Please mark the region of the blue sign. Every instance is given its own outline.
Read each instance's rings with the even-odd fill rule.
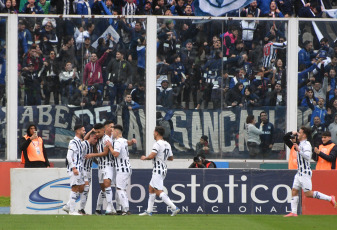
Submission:
[[[291,189],[294,176],[297,172],[293,170],[249,170],[215,169],[177,169],[173,170],[168,170],[168,174],[164,182],[166,192],[174,203],[180,208],[182,214],[285,214],[290,212]],[[151,179],[152,169],[134,169],[132,175],[128,193],[130,204],[130,210],[133,214],[137,214],[147,209],[148,195],[148,185]],[[95,211],[97,198],[100,188],[98,183],[97,170],[95,169],[92,176],[92,200],[93,214]],[[154,213],[162,214],[171,213],[168,207],[157,196]]]

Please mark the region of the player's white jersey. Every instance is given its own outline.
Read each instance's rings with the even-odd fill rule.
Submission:
[[[113,155],[109,151],[108,155],[100,157],[97,157],[97,158],[99,169],[106,168],[104,167],[108,166],[112,167],[114,163],[114,159]],[[105,147],[107,146],[105,145],[106,141],[109,141],[111,143],[113,143],[112,138],[107,135],[105,135],[100,139],[99,139],[97,143],[97,147],[98,153],[99,153],[103,152]]]
[[[84,152],[82,147],[82,143],[81,139],[75,136],[69,143],[67,155],[67,169],[68,173],[70,170],[71,172],[73,167],[76,167],[78,171],[82,171],[83,169],[83,162]]]
[[[131,166],[129,162],[128,141],[124,138],[117,138],[119,139],[114,139],[113,146],[114,151],[119,152],[119,156],[115,158],[115,162],[116,172],[119,173],[130,173],[131,171]]]
[[[297,155],[298,171],[298,173],[300,176],[307,175],[311,176],[312,174],[311,168],[310,166],[310,162],[312,155],[312,147],[309,141],[305,140],[304,140],[300,142],[299,147],[299,151]]]
[[[84,156],[90,153],[93,153],[93,146],[89,144],[89,142],[87,140],[82,142],[82,146],[84,154]],[[90,159],[84,159],[83,166],[85,171],[90,172],[91,170],[93,158],[88,158]]]
[[[263,59],[263,65],[265,68],[269,68],[272,67],[271,65],[271,61],[273,58],[276,62],[277,49],[282,49],[286,48],[286,42],[282,43],[278,43],[270,42],[266,44],[263,49],[264,56]]]
[[[170,144],[167,141],[163,140],[159,140],[154,143],[152,151],[153,152],[157,153],[156,157],[153,160],[153,174],[155,174],[166,175],[167,171],[167,167],[166,162],[168,157],[173,156],[173,155]]]

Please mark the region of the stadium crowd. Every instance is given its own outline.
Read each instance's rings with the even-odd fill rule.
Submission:
[[[189,19],[175,20],[173,16],[194,16],[193,1],[115,1],[64,1],[29,1],[0,1],[1,12],[34,14],[123,15],[166,15],[172,18],[158,21],[157,38],[157,104],[167,108],[213,108],[236,107],[253,108],[257,106],[285,106],[286,74],[286,23],[281,21],[218,21],[194,23]],[[104,102],[111,105],[122,103],[125,95],[130,94],[133,102],[144,106],[145,96],[145,81],[146,19],[125,18],[109,19],[67,19],[51,18],[19,18],[19,82],[22,90],[21,105],[60,104],[70,104],[85,107],[100,106]],[[307,11],[316,12],[315,17],[322,17],[322,8],[331,9],[330,1],[311,1],[304,5],[302,1],[272,1],[266,0],[253,2],[244,9],[228,13],[228,16],[255,17],[266,17],[309,16],[301,13]],[[312,51],[312,42],[303,40],[303,49],[299,52],[300,74],[314,72],[316,78],[311,78],[311,83],[317,82],[316,91],[321,87],[320,98],[324,92],[324,76],[329,74],[329,84],[333,74],[330,70],[336,63],[334,47],[328,46],[334,42],[323,39],[317,53]],[[302,86],[299,94],[300,104],[313,107],[312,99],[306,99],[307,86]],[[4,97],[4,81],[1,81],[0,98]],[[1,57],[6,52],[2,46]],[[334,97],[334,92],[329,91],[329,96]],[[298,82],[305,85],[305,78]],[[334,89],[334,81],[328,87]],[[2,79],[6,71],[1,71]]]

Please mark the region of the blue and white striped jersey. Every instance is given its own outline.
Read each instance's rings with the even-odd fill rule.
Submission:
[[[304,140],[300,142],[299,147],[299,151],[297,155],[298,171],[299,176],[307,175],[311,176],[312,174],[311,168],[310,166],[310,162],[312,155],[312,147],[309,141],[305,140]]]
[[[263,53],[264,53],[263,62],[263,66],[266,68],[270,68],[274,66],[271,64],[271,60],[274,59],[276,62],[277,49],[282,49],[286,48],[287,42],[280,43],[270,42],[264,46]]]
[[[91,153],[95,152],[93,150],[93,146],[89,144],[89,142],[87,140],[82,142],[82,147],[84,152],[84,156],[90,153]],[[92,163],[93,159],[91,158],[87,159],[84,159],[83,166],[85,171],[89,172],[91,171]]]
[[[107,166],[111,166],[111,168],[114,164],[114,158],[110,151],[109,151],[108,155],[100,157],[97,157],[98,164],[99,168],[103,168]],[[104,147],[106,147],[105,142],[108,141],[112,143],[113,143],[112,138],[107,135],[105,135],[100,139],[99,139],[97,143],[97,147],[98,153],[100,153],[104,151]]]
[[[115,162],[116,172],[119,173],[130,173],[131,171],[131,166],[129,160],[128,144],[126,139],[124,138],[117,138],[119,139],[114,139],[113,145],[114,151],[119,152],[119,156],[117,157],[115,157]]]
[[[74,139],[73,139],[69,142],[67,156],[67,163],[68,161],[67,168],[67,172],[72,171],[72,168],[75,167],[80,171],[82,171],[83,167],[83,163],[84,153],[81,139],[75,136]]]
[[[170,144],[167,141],[163,140],[159,140],[154,143],[152,151],[153,152],[157,153],[156,157],[154,158],[153,159],[153,174],[158,174],[163,175],[165,176],[167,172],[167,167],[166,162],[168,158],[168,157],[173,156],[173,155]]]

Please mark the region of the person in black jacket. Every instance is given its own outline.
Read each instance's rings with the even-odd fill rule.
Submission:
[[[22,74],[23,80],[24,78],[25,90],[25,105],[41,105],[41,79],[38,75],[37,71],[34,71],[34,65],[31,61],[29,64],[28,62],[28,71],[24,71]]]
[[[238,82],[233,88],[229,90],[226,96],[225,101],[227,105],[227,106],[231,106],[234,107],[238,105],[241,107],[244,106],[240,103],[242,102],[242,98],[243,96],[241,92],[244,86],[243,87],[243,83]]]
[[[262,130],[263,132],[264,133],[260,135],[261,142],[260,147],[260,153],[262,154],[263,158],[267,158],[272,157],[271,155],[272,149],[274,142],[274,125],[268,121],[268,116],[266,112],[264,111],[263,110],[260,114],[260,122],[256,123],[256,126],[257,128]]]

